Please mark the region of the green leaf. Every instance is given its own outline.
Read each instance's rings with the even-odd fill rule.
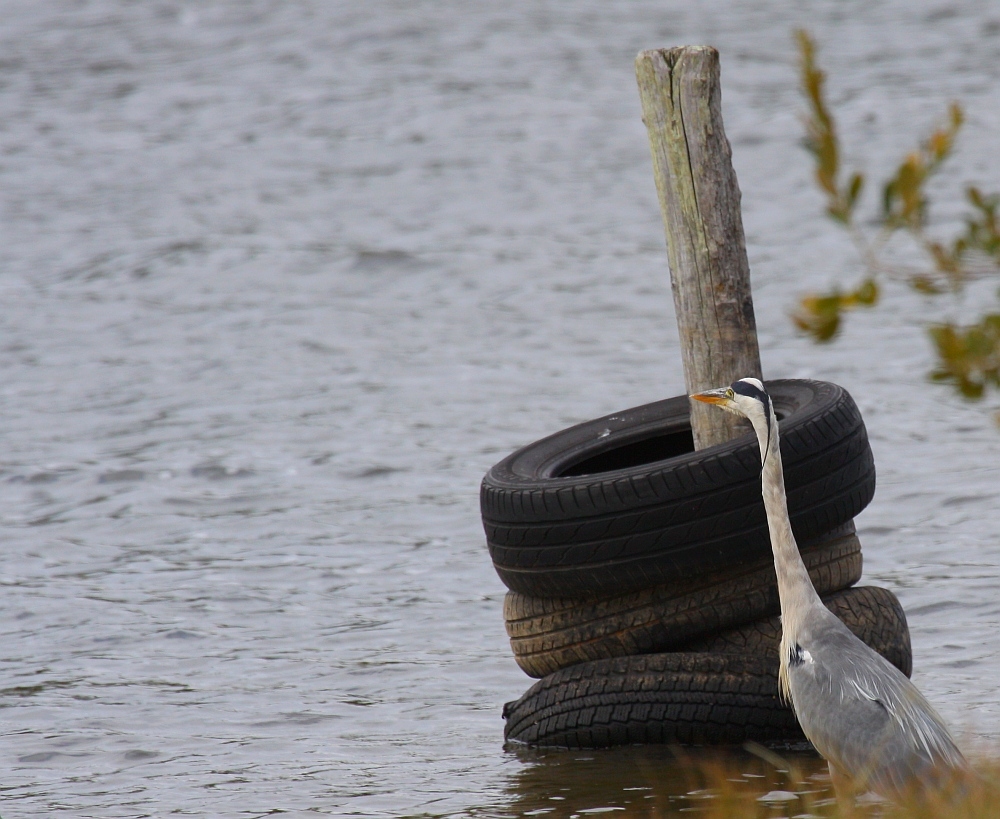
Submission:
[[[847,194],[846,198],[849,208],[853,208],[860,194],[863,187],[864,179],[863,175],[856,171],[852,176],[847,190]]]
[[[982,398],[988,385],[1000,386],[1000,314],[985,315],[977,324],[961,327],[950,324],[935,325],[927,329],[938,353],[938,365],[930,375],[931,379],[937,381],[951,382],[960,395],[971,400]]]
[[[793,321],[801,331],[808,334],[817,342],[829,342],[836,336],[841,326],[843,312],[861,306],[867,307],[875,304],[879,294],[877,283],[872,279],[867,279],[855,290],[843,296],[838,289],[824,295],[809,295],[802,298],[798,309],[792,316]]]
[[[877,302],[879,295],[879,289],[876,282],[870,278],[861,284],[854,294],[855,301],[858,305],[867,306],[872,306]]]
[[[942,288],[929,276],[923,275],[916,275],[910,278],[910,284],[916,290],[927,295],[938,295],[947,292]]]
[[[801,331],[808,334],[817,342],[827,342],[833,339],[839,331],[841,319],[840,315],[843,299],[838,291],[824,296],[817,296],[813,295],[805,297],[801,300],[799,310],[792,315],[793,321]]]

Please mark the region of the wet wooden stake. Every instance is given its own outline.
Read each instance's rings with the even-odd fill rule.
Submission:
[[[655,179],[666,232],[670,271],[688,393],[723,386],[746,375],[762,378],[740,204],[741,196],[722,122],[719,56],[715,49],[701,45],[640,52],[636,59],[636,73],[652,155]],[[743,419],[693,401],[691,419],[696,450],[745,434],[748,428]]]

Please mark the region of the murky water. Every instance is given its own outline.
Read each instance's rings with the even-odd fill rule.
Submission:
[[[864,411],[880,475],[876,500],[858,521],[868,581],[893,588],[910,614],[917,682],[972,747],[992,746],[1000,724],[1000,554],[997,533],[999,435],[982,407],[965,405],[923,379],[931,357],[921,326],[943,306],[892,287],[884,308],[852,318],[849,334],[833,348],[817,349],[795,335],[786,315],[796,293],[860,272],[847,242],[823,220],[800,138],[791,27],[806,24],[818,36],[849,158],[877,172],[960,97],[970,111],[952,179],[1000,189],[995,159],[1000,121],[1000,13],[990,1],[838,3],[518,2],[9,2],[0,5],[1,414],[3,816],[45,816],[521,814],[570,800],[573,812],[625,806],[642,787],[670,791],[677,771],[658,749],[570,755],[504,752],[500,706],[530,685],[509,656],[501,615],[502,587],[488,562],[477,512],[480,475],[510,449],[577,421],[683,391],[662,234],[631,64],[639,48],[708,41],[723,51],[724,112],[741,185],[765,372],[770,377],[820,377],[847,385]],[[936,212],[954,223],[961,210],[946,204]]]

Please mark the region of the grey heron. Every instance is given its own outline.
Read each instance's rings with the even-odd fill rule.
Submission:
[[[847,787],[871,790],[886,798],[899,800],[909,789],[947,784],[950,778],[967,771],[967,764],[940,716],[905,675],[856,637],[823,603],[815,590],[798,550],[788,516],[779,444],[778,423],[771,401],[759,379],[743,378],[726,387],[695,394],[690,397],[748,418],[758,438],[762,460],[762,491],[779,589],[782,629],[779,664],[779,691],[790,702],[805,735],[828,763],[838,793]]]

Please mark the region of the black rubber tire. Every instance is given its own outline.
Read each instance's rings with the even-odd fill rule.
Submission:
[[[779,622],[776,618],[686,646],[684,651],[613,658],[576,664],[542,678],[518,700],[504,705],[505,740],[540,746],[580,748],[632,744],[736,744],[751,740],[758,742],[800,741],[804,738],[789,707],[780,701],[777,693]],[[876,587],[846,589],[823,600],[856,634],[909,677],[913,664],[909,634],[902,606],[890,591]]]
[[[605,658],[677,650],[694,639],[778,613],[779,603],[772,557],[721,575],[702,574],[679,582],[608,598],[539,598],[508,591],[504,603],[505,624],[515,660],[530,677],[541,677],[576,663]],[[822,596],[845,588],[860,580],[862,572],[861,546],[850,523],[800,550],[816,589]]]
[[[860,639],[884,657],[908,677],[912,675],[912,652],[910,636],[904,610],[892,591],[879,587],[863,586],[843,590],[824,597],[823,602]],[[780,617],[773,616],[679,646],[677,651],[751,654],[766,656],[778,654],[781,632]]]
[[[777,689],[778,659],[769,657],[707,653],[669,653],[616,658],[585,663],[566,668],[540,680],[519,699],[504,706],[505,740],[545,747],[595,748],[629,744],[670,744],[705,745],[800,741],[805,739],[790,708],[780,701]]]
[[[759,445],[752,433],[727,443],[696,452],[692,449],[687,396],[679,396],[580,424],[522,448],[490,468],[481,485],[481,509],[487,541],[496,570],[509,589],[540,598],[618,594],[673,582],[697,572],[712,573],[759,561],[771,553],[761,494]],[[767,381],[767,387],[779,417],[786,492],[793,529],[800,542],[806,542],[851,520],[873,498],[875,483],[874,463],[862,417],[847,391],[834,384],[807,380]]]

